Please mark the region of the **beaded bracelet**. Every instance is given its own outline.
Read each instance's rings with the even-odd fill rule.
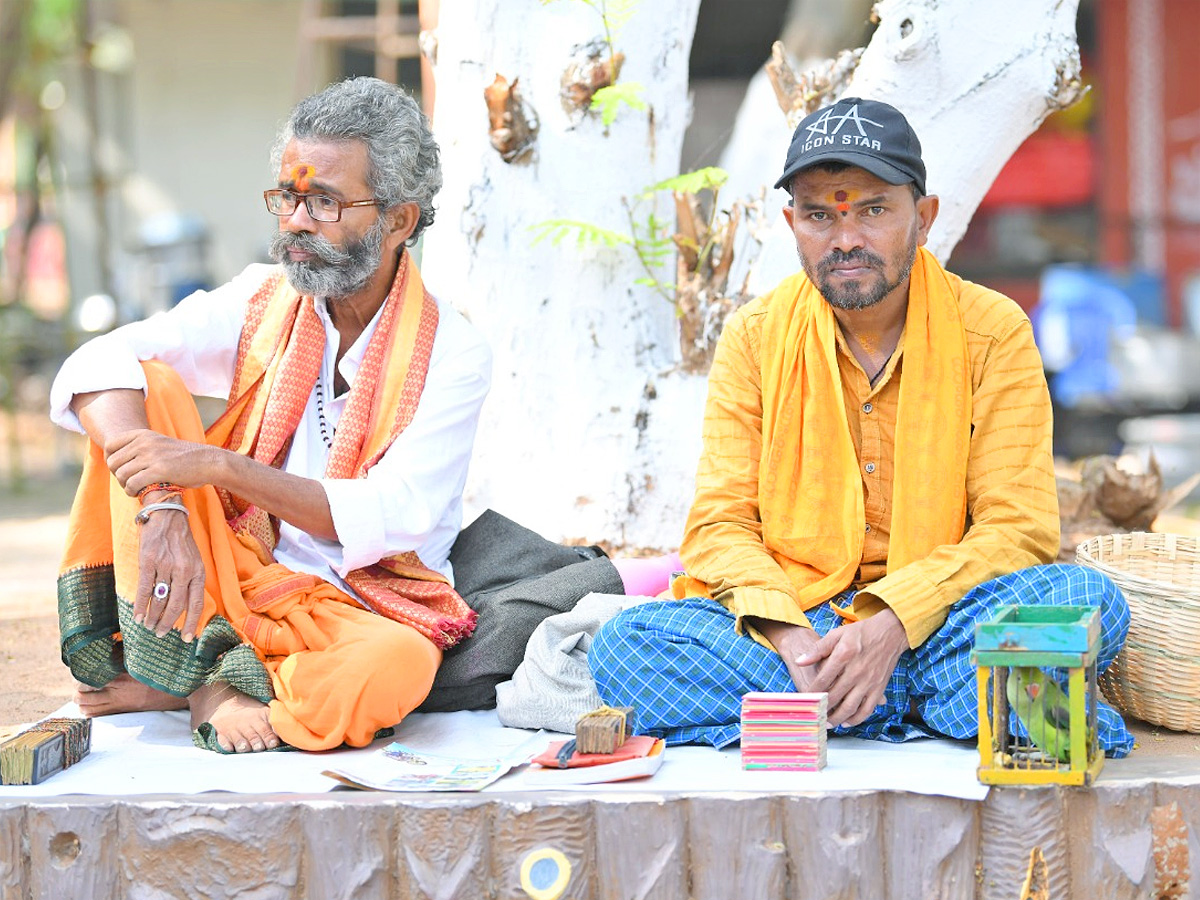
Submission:
[[[150,513],[161,510],[174,510],[183,512],[186,517],[190,517],[190,512],[182,503],[166,502],[159,502],[146,505],[134,516],[134,522],[140,525],[145,524],[148,520]]]
[[[144,502],[144,498],[148,493],[156,491],[165,491],[174,494],[182,494],[184,489],[180,486],[169,482],[159,482],[148,485],[140,490],[137,495],[138,502]]]

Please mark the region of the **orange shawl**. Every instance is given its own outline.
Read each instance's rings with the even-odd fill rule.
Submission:
[[[783,281],[768,298],[761,347],[762,433],[758,499],[764,545],[792,581],[800,610],[808,610],[850,586],[862,559],[865,515],[861,472],[846,416],[837,356],[837,323],[829,304],[803,273]],[[966,481],[971,415],[970,371],[965,332],[954,286],[934,255],[920,247],[911,274],[905,329],[904,361],[894,448],[896,462],[887,571],[892,572],[931,553],[938,546],[961,541],[967,513]],[[680,578],[672,585],[675,596],[708,595],[707,586],[693,578]]]
[[[325,346],[325,331],[315,311],[312,297],[300,296],[280,273],[264,283],[250,300],[238,349],[235,374],[226,411],[207,432],[208,443],[247,455],[266,465],[281,466],[320,372]],[[425,291],[418,270],[405,251],[339,421],[325,474],[330,478],[362,478],[412,420],[424,385],[439,317],[436,301]],[[476,616],[443,576],[425,566],[411,550],[349,573],[346,580],[367,606],[379,614],[413,627],[446,650],[473,631]],[[229,526],[268,565],[278,538],[278,523],[264,511],[219,488]]]

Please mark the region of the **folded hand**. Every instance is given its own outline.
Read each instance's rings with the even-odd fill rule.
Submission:
[[[903,652],[908,648],[907,636],[902,624],[893,611],[886,609],[868,618],[834,628],[794,661],[794,666],[806,672],[804,689],[797,680],[797,688],[815,692],[828,692],[828,723],[831,727],[862,724],[877,707],[885,702],[885,689]]]

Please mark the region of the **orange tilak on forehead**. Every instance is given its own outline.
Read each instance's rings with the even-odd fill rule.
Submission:
[[[316,171],[314,167],[308,164],[301,163],[294,166],[291,173],[291,178],[294,189],[300,192],[307,192],[311,185],[312,178],[316,175]]]
[[[839,190],[834,193],[834,198],[837,202],[836,209],[844,215],[849,211],[850,205],[848,201],[849,195],[845,190]]]

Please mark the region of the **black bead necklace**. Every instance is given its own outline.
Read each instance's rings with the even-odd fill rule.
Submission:
[[[330,427],[325,415],[324,405],[323,388],[322,382],[319,377],[315,386],[319,428],[323,441],[328,449],[332,449],[332,436],[336,434],[336,427]]]
[[[891,359],[891,353],[884,361],[874,375],[869,376],[869,385],[873,387],[883,373]]]

